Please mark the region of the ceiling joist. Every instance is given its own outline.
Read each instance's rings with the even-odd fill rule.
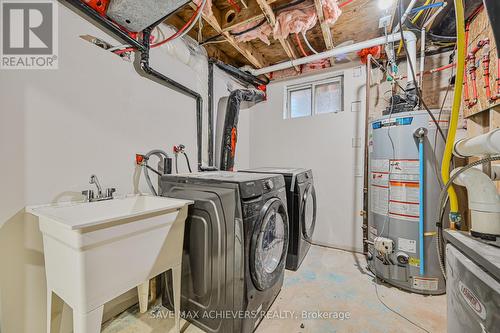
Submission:
[[[328,50],[329,50],[333,49],[334,45],[333,44],[333,39],[329,25],[325,22],[322,4],[321,0],[314,0],[316,11],[321,29],[326,48]],[[330,58],[330,63],[333,64],[334,62],[334,57]]]
[[[209,54],[225,62],[238,67],[246,65],[259,68],[300,57],[297,47],[291,38],[271,40],[271,45],[267,45],[258,39],[247,42],[240,42],[233,33],[245,30],[266,21],[271,25],[278,25],[276,9],[289,3],[284,0],[249,0],[241,3],[240,10],[229,4],[227,0],[213,0],[212,7],[213,15],[204,15],[203,19],[209,24],[204,24],[202,28],[202,35],[205,40],[204,46]],[[335,45],[346,42],[354,43],[380,36],[381,32],[378,27],[380,16],[385,14],[379,10],[376,0],[355,0],[350,4],[342,9],[343,13],[335,23],[335,29],[325,22],[325,15],[321,0],[313,0],[314,6],[313,10],[318,14],[318,24],[307,32],[307,39],[313,48],[320,52],[333,49]],[[184,25],[192,16],[196,6],[191,3],[191,7],[177,14],[182,21],[171,22],[178,28]],[[200,32],[194,29],[189,35],[199,40]]]
[[[240,43],[235,40],[233,36],[232,36],[227,32],[222,31],[221,25],[220,23],[221,19],[220,12],[216,6],[212,6],[212,15],[206,15],[204,12],[202,15],[204,19],[217,33],[222,35],[228,42],[231,45],[253,65],[257,68],[265,67],[266,63],[260,54],[252,50],[252,48],[244,43]],[[197,7],[192,2],[191,6]]]
[[[271,27],[274,29],[276,22],[276,18],[274,13],[271,7],[266,0],[257,0],[257,4],[258,3],[263,13]],[[279,37],[278,40],[286,53],[290,60],[293,60],[297,58],[294,48],[291,45],[288,40],[284,39],[283,37]],[[298,66],[294,66],[296,70],[299,70]]]

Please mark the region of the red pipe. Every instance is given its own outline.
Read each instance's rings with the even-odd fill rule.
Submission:
[[[464,87],[466,97],[465,101],[469,109],[470,108],[477,104],[478,98],[477,86],[476,77],[476,72],[477,68],[475,62],[475,56],[484,46],[489,45],[489,39],[483,39],[485,40],[480,40],[468,55],[466,60],[466,64],[469,63],[468,73],[470,74],[472,82],[473,95],[473,99],[471,101],[468,90],[468,86]]]
[[[467,70],[465,70],[464,73],[463,83],[464,99],[465,103],[468,104],[470,99],[469,96],[468,81]],[[468,43],[469,39],[470,21],[471,20],[468,20],[466,25],[465,32],[465,53],[467,54]],[[469,58],[466,58],[465,62],[465,66],[467,69],[467,59]]]
[[[296,32],[295,37],[295,38],[300,50],[304,57],[307,57],[308,55],[304,49],[299,37],[299,36]]]
[[[468,48],[469,37],[470,25],[473,19],[481,12],[485,5],[481,4],[472,14],[467,20],[465,30],[465,53],[468,54],[467,50]],[[469,105],[470,97],[468,85],[468,74],[467,65],[469,58],[470,57],[467,57],[465,62],[465,66],[466,70],[464,72],[463,86],[464,96],[464,100],[467,106],[470,107]],[[475,88],[475,83],[474,86]]]
[[[169,37],[164,40],[157,43],[151,45],[150,48],[155,48],[160,46],[176,38],[185,31],[194,20],[198,14],[201,9],[201,3],[197,8],[193,14],[193,15],[184,26],[175,33]],[[136,50],[133,48],[126,48],[124,49],[118,50],[113,53],[117,54],[121,54],[126,52],[130,52]]]
[[[240,13],[241,11],[241,7],[233,0],[228,0],[228,3],[238,12],[236,13]]]
[[[454,63],[450,64],[448,64],[440,67],[429,70],[423,72],[424,75],[433,74],[437,72],[443,71],[450,68],[454,67],[457,65]],[[403,78],[403,79],[408,77],[405,75],[401,77]],[[421,74],[419,73],[415,74],[418,76]]]
[[[500,59],[497,59],[497,76],[496,80],[497,86],[497,92],[496,99],[500,99]]]
[[[456,66],[456,64],[454,63],[443,66],[423,72],[425,73],[423,74],[431,74],[433,73],[442,71]]]
[[[473,100],[468,103],[468,107],[470,108],[476,104],[477,104],[478,96],[477,88],[476,83],[476,68],[474,62],[470,65],[469,70],[469,74],[471,75],[471,79],[473,92]]]
[[[490,75],[489,68],[490,70],[489,63],[490,63],[489,52],[485,52],[483,56],[482,62],[483,66],[484,86],[486,93],[487,100],[490,101],[492,100],[490,84]]]
[[[340,4],[339,3],[339,8],[341,8],[345,6],[354,1],[355,0],[348,0],[346,1],[345,1]]]

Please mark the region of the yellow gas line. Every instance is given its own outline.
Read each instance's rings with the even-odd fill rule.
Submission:
[[[445,149],[443,156],[441,168],[441,176],[444,184],[446,184],[450,178],[450,166],[457,128],[462,97],[462,88],[464,72],[466,47],[465,42],[465,27],[464,10],[462,0],[454,0],[456,17],[457,51],[456,71],[453,102]],[[452,222],[457,222],[460,218],[458,211],[458,201],[456,193],[452,185],[448,190],[450,205],[450,218]],[[451,228],[455,227],[452,223]]]

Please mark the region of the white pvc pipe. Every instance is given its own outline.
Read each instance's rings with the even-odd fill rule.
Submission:
[[[491,179],[495,181],[500,181],[500,165],[492,165],[491,168]]]
[[[487,133],[477,136],[470,138],[465,138],[460,140],[456,142],[454,148],[454,152],[455,156],[462,157],[468,157],[480,155],[493,155],[500,154],[500,127]]]
[[[403,25],[410,12],[413,8],[417,1],[418,0],[412,0],[408,6],[400,20]],[[394,33],[398,32],[399,30],[399,23],[395,28],[393,32]],[[398,4],[399,6],[399,1]]]
[[[425,28],[421,28],[421,37],[420,44],[421,42],[420,57],[420,69],[419,86],[421,91],[423,91],[423,80],[425,64],[425,48],[426,32]],[[412,73],[408,73],[409,76]]]
[[[292,67],[304,64],[315,62],[326,58],[330,58],[335,56],[355,52],[367,48],[385,44],[387,42],[397,42],[401,40],[401,33],[394,33],[386,37],[384,36],[361,42],[336,48],[306,57],[288,61],[259,69],[251,69],[250,73],[255,76],[286,69]],[[417,73],[415,66],[416,66],[416,43],[417,39],[414,33],[410,31],[403,31],[403,36],[407,44],[408,57],[410,57],[414,72]],[[408,82],[412,82],[411,68],[409,62],[407,62],[408,70]]]
[[[480,170],[475,168],[471,168],[460,174],[453,182],[458,185],[466,187],[468,194],[468,205],[471,212],[472,231],[488,234],[496,235],[500,235],[500,197],[493,181],[484,173]],[[458,168],[452,171],[452,175],[456,173],[461,168]]]
[[[434,14],[423,24],[422,28],[427,29],[427,28],[434,20],[441,11],[447,6],[447,2],[444,2],[444,4],[436,10]]]

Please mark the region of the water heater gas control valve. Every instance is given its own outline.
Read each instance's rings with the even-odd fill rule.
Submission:
[[[381,254],[389,254],[393,253],[394,249],[393,245],[393,241],[390,239],[382,237],[376,237],[373,242],[374,246],[375,249]]]

